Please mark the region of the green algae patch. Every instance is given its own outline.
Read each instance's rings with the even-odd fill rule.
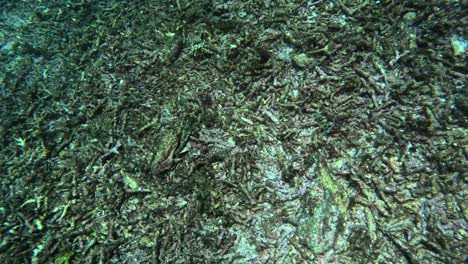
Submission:
[[[342,247],[346,246],[346,235],[342,234],[347,217],[347,208],[349,203],[349,199],[344,188],[339,182],[334,179],[334,175],[329,171],[327,167],[323,167],[318,170],[316,180],[306,200],[305,208],[308,208],[308,216],[305,217],[299,226],[299,231],[300,237],[303,237],[303,241],[314,254],[323,254],[334,248],[338,244]]]
[[[339,182],[334,180],[332,173],[326,168],[324,167],[320,169],[318,176],[323,187],[327,189],[330,193],[335,204],[339,209],[339,210],[344,217],[346,214],[349,202],[349,198],[346,191],[343,186],[341,186]]]

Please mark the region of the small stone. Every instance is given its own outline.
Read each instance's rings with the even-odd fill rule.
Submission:
[[[292,61],[294,65],[300,68],[305,68],[311,63],[311,59],[307,57],[307,55],[303,53],[301,53],[293,56]]]
[[[462,38],[457,36],[453,36],[450,40],[453,50],[455,56],[457,56],[461,55],[465,53],[468,46],[468,41]]]
[[[415,12],[409,12],[405,14],[404,17],[403,17],[406,22],[413,22],[416,18],[417,16]]]
[[[138,187],[138,183],[132,178],[126,175],[124,178],[124,182],[127,187],[131,189],[137,189]]]

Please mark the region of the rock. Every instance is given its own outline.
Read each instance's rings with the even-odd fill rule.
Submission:
[[[301,53],[293,56],[292,61],[294,65],[300,68],[306,68],[311,63],[312,59],[307,57],[307,55],[303,53]]]

